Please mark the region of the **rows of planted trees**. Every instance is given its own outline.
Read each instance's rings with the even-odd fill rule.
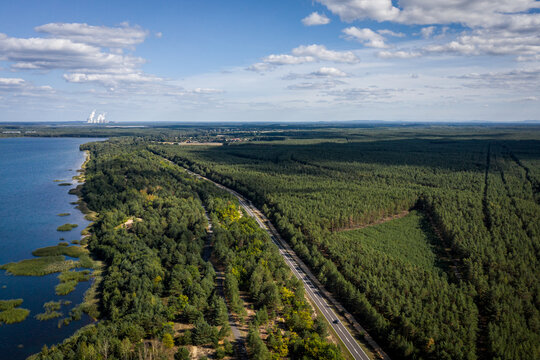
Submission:
[[[361,141],[282,141],[278,143],[252,144],[214,148],[190,148],[174,146],[150,146],[151,150],[241,192],[259,205],[274,221],[279,230],[317,274],[319,278],[392,354],[399,357],[442,359],[471,359],[480,358],[527,359],[540,356],[540,267],[538,261],[540,253],[540,209],[538,202],[540,135],[536,130],[516,131],[507,137],[493,130],[482,130],[482,136],[453,135],[447,130],[442,137],[435,129],[416,136],[407,130],[405,136],[394,131],[380,132]],[[372,242],[344,235],[342,231],[376,223],[380,219],[412,209],[421,210],[426,238],[433,246],[429,250],[440,260],[432,269],[416,264],[403,254],[382,251],[373,245],[379,235],[375,234]],[[400,242],[399,234],[393,241]]]

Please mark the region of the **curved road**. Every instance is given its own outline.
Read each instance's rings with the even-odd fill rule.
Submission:
[[[365,336],[367,342],[374,348],[377,355],[380,359],[391,360],[365,331],[341,305],[324,289],[322,285],[315,277],[308,268],[281,237],[269,220],[249,201],[235,191],[191,171],[187,169],[183,168],[187,172],[196,177],[210,182],[235,196],[238,200],[242,208],[251,216],[255,218],[260,227],[268,232],[272,240],[277,246],[286,263],[291,269],[294,275],[303,282],[307,294],[312,303],[316,305],[334,331],[339,337],[354,359],[363,360],[371,360],[350,332],[348,328],[340,321],[333,308],[337,308],[352,325],[354,327]]]

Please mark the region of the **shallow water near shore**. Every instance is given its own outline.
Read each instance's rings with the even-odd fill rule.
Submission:
[[[77,171],[85,160],[85,153],[79,150],[80,144],[103,139],[82,138],[0,138],[0,264],[33,258],[31,252],[38,248],[57,244],[61,241],[70,242],[81,238],[80,233],[89,223],[81,212],[71,202],[77,201],[77,197],[67,192],[77,184],[71,178],[79,174]],[[59,282],[58,273],[40,277],[20,276],[7,275],[4,270],[0,270],[0,299],[22,298],[25,302],[19,307],[31,310],[26,320],[20,323],[0,326],[0,359],[23,359],[41,349],[45,344],[49,346],[61,342],[72,334],[79,328],[91,322],[87,315],[67,326],[57,327],[58,319],[39,321],[33,317],[43,311],[43,303],[53,300],[70,300],[73,304],[62,307],[61,311],[66,317],[71,308],[82,301],[84,292],[89,288],[91,282],[80,282],[72,293],[65,296],[55,295],[55,287]],[[57,232],[57,227],[66,223],[79,224],[77,228],[67,232]],[[73,183],[73,186],[60,186],[54,180]],[[70,213],[69,216],[59,217],[59,213]]]

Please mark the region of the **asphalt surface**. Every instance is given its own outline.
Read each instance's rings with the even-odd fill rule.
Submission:
[[[255,218],[260,227],[268,232],[272,240],[277,246],[286,263],[290,268],[295,276],[303,282],[307,294],[312,303],[316,305],[334,331],[348,350],[354,359],[368,360],[370,359],[345,325],[340,321],[331,304],[335,304],[336,302],[315,278],[308,268],[298,257],[290,247],[281,237],[268,219],[250,202],[237,192],[189,170],[184,169],[190,174],[198,178],[211,182],[221,189],[225,190],[235,196],[246,213]],[[380,356],[388,359],[387,355],[385,354]],[[352,318],[349,313],[348,318]]]

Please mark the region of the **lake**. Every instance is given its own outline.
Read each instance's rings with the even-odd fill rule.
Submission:
[[[0,138],[0,264],[32,258],[31,252],[40,247],[56,245],[65,237],[65,241],[80,240],[80,233],[89,223],[81,212],[71,203],[77,201],[77,196],[67,194],[70,188],[75,188],[75,183],[72,178],[85,160],[85,154],[78,149],[81,144],[101,140],[88,138]],[[7,275],[4,270],[0,270],[0,299],[22,298],[25,302],[20,306],[31,311],[26,320],[20,323],[0,326],[0,359],[24,359],[28,356],[39,351],[45,343],[48,346],[61,342],[81,327],[93,321],[86,315],[69,325],[58,328],[58,318],[46,321],[38,321],[33,317],[39,313],[44,312],[43,303],[53,300],[69,300],[73,303],[60,309],[66,317],[71,308],[82,301],[84,292],[89,288],[91,282],[82,282],[78,284],[75,291],[65,296],[56,296],[55,287],[59,282],[58,273],[40,277],[17,276]],[[57,227],[65,223],[79,224],[78,227],[68,232],[57,232]],[[73,183],[73,186],[60,186],[55,180]],[[60,217],[58,213],[70,213],[70,216]]]

